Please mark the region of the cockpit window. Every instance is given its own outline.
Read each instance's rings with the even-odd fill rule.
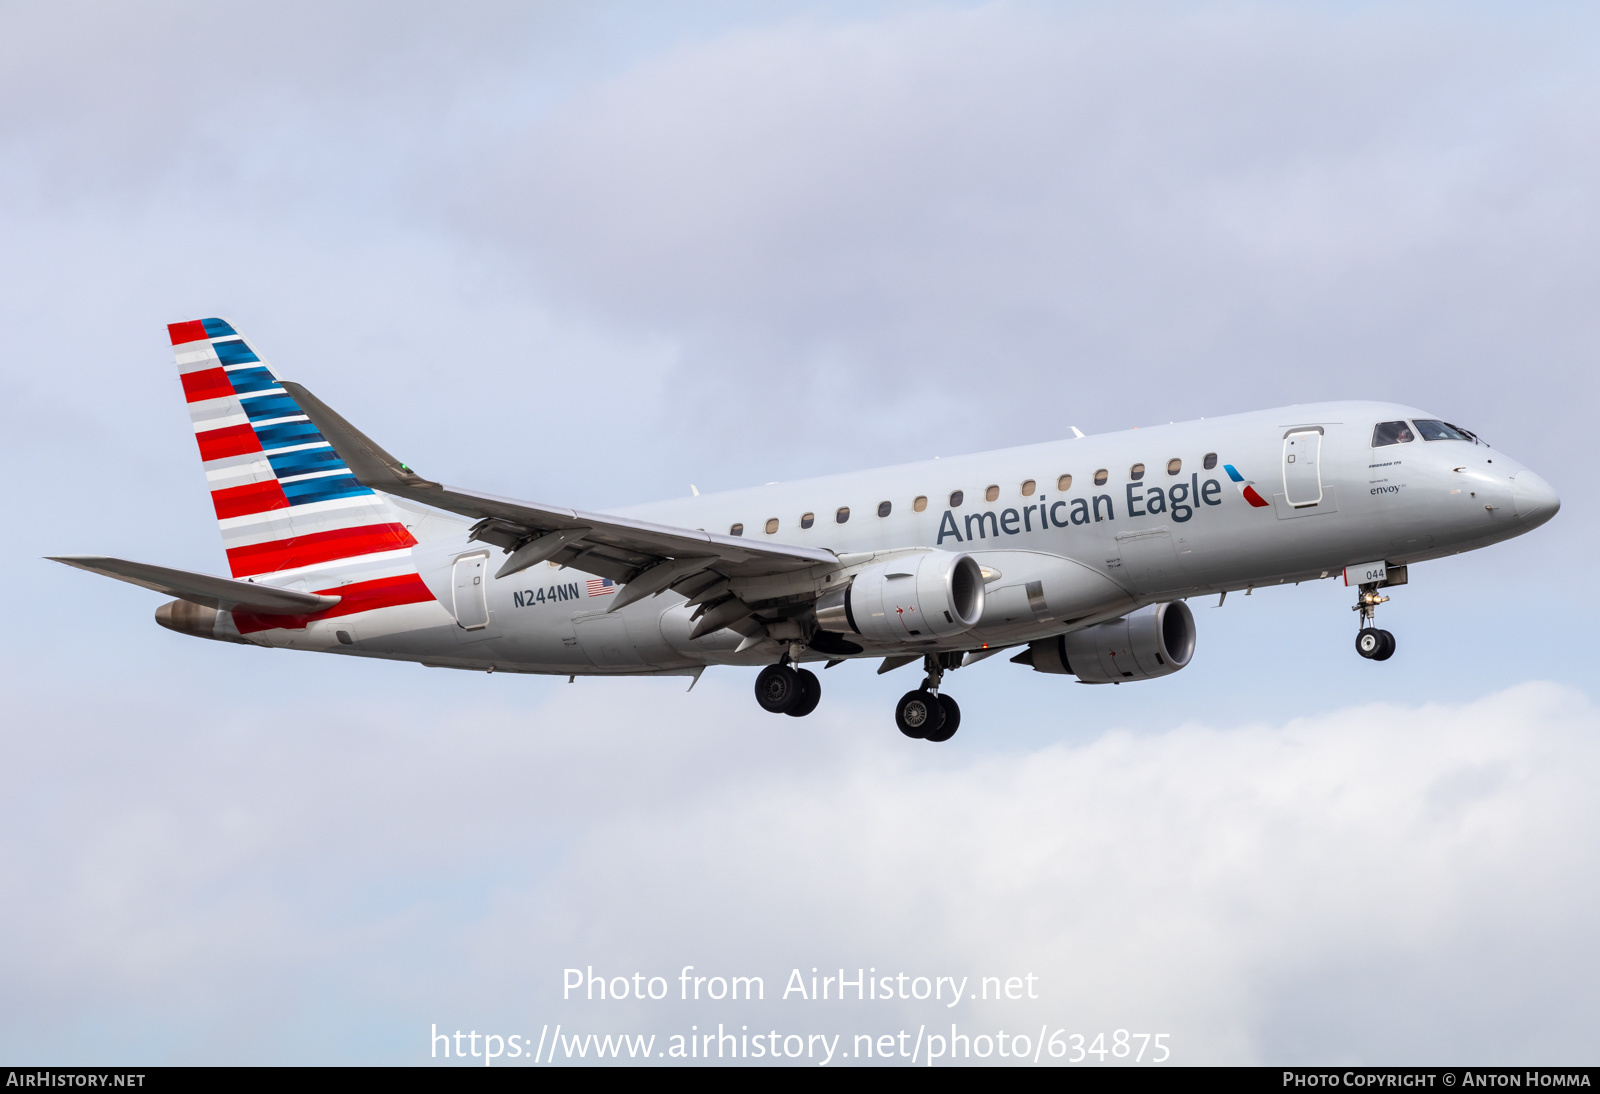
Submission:
[[[1375,448],[1414,441],[1415,437],[1409,424],[1405,421],[1380,422],[1375,428],[1371,446]]]
[[[1476,441],[1475,436],[1469,432],[1439,420],[1419,420],[1415,422],[1417,429],[1423,439],[1428,441],[1441,440],[1451,440]]]

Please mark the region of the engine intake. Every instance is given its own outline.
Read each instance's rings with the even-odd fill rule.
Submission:
[[[965,631],[976,625],[984,609],[984,587],[981,567],[970,555],[933,550],[900,556],[859,571],[847,586],[827,592],[817,601],[816,614],[821,629],[841,634],[856,634],[877,642],[900,642],[912,638],[944,637]]]
[[[1083,683],[1118,683],[1128,679],[1148,679],[1175,673],[1190,662],[1195,648],[1196,632],[1192,613],[1185,602],[1176,601],[1143,608],[1124,617],[1065,634],[1032,642],[1028,651],[1019,658],[1041,672],[1076,675]]]

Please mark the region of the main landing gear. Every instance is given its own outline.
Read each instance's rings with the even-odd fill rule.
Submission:
[[[896,725],[907,737],[935,742],[949,741],[955,734],[961,722],[960,708],[954,699],[938,691],[945,670],[958,666],[964,654],[958,653],[925,656],[926,677],[921,688],[903,695],[895,710]],[[762,708],[771,713],[802,717],[814,711],[820,701],[821,689],[817,676],[808,670],[795,668],[785,655],[784,661],[762,669],[755,683],[756,699]]]
[[[786,662],[766,667],[758,676],[755,687],[756,697],[760,706],[768,712],[802,717],[814,711],[820,701],[821,691],[819,679],[809,670],[797,669]]]
[[[898,728],[907,737],[935,742],[949,741],[960,726],[961,712],[956,700],[938,691],[946,666],[939,655],[928,655],[925,659],[927,676],[921,689],[906,693],[898,702],[895,715]]]
[[[1355,644],[1357,652],[1364,658],[1377,661],[1387,660],[1395,653],[1396,641],[1391,632],[1373,627],[1376,608],[1379,604],[1389,601],[1389,597],[1379,595],[1377,582],[1360,585],[1357,604],[1352,609],[1360,612],[1362,626],[1357,635]]]

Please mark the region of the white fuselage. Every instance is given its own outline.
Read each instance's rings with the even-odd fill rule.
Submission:
[[[624,516],[715,532],[834,551],[848,568],[917,547],[969,553],[985,568],[985,608],[977,626],[951,637],[894,643],[858,642],[865,657],[1011,646],[1117,617],[1141,605],[1254,586],[1338,576],[1346,566],[1378,561],[1398,566],[1473,549],[1524,533],[1553,516],[1560,502],[1544,481],[1495,448],[1457,439],[1372,446],[1374,426],[1379,421],[1433,417],[1411,408],[1373,401],[1305,405],[1086,437],[661,502],[617,511]],[[690,640],[692,608],[670,590],[607,614],[613,591],[576,569],[540,564],[499,581],[492,576],[502,552],[467,538],[467,521],[399,502],[415,518],[413,558],[435,600],[247,635],[258,644],[408,660],[447,667],[558,674],[688,673],[707,664],[770,664],[775,655],[726,629]],[[473,554],[489,555],[482,570],[487,622],[469,631],[458,623],[457,561]],[[318,590],[362,580],[359,567],[332,565],[283,584]],[[1227,470],[1230,465],[1265,504],[1252,504]],[[801,660],[829,656],[803,650]]]

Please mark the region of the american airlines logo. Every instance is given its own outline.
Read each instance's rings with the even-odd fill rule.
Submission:
[[[1223,466],[1230,478],[1238,487],[1243,498],[1253,507],[1266,507],[1270,504],[1255,491],[1253,480],[1246,480],[1230,463]]]

